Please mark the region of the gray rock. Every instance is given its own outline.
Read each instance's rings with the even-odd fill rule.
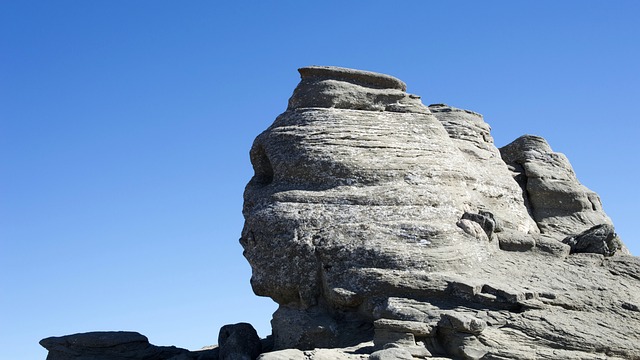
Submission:
[[[358,359],[362,359],[366,358],[366,355],[359,355],[352,352],[346,351],[340,351],[343,349],[317,349],[312,352],[307,353],[308,358],[315,360],[339,360]]]
[[[220,360],[254,360],[259,356],[262,351],[262,343],[256,331],[251,324],[245,323],[238,323],[236,324],[224,325],[220,330],[218,338],[219,354]]]
[[[426,323],[421,321],[415,321],[397,320],[380,318],[374,322],[374,326],[376,330],[383,329],[397,332],[410,333],[420,337],[432,336],[434,332],[434,329]]]
[[[376,346],[403,346],[409,349],[423,348],[434,356],[470,359],[541,358],[640,358],[640,292],[640,266],[637,258],[624,256],[605,257],[598,254],[574,254],[562,240],[600,224],[611,224],[597,195],[579,183],[566,157],[552,151],[544,139],[526,135],[499,150],[494,146],[489,127],[479,114],[441,104],[424,107],[417,96],[406,94],[403,82],[384,75],[339,68],[315,67],[300,69],[302,79],[291,98],[288,109],[254,141],[250,154],[255,174],[245,189],[243,213],[246,219],[240,242],[253,271],[251,282],[255,294],[270,297],[281,304],[272,321],[275,349],[298,347],[309,357],[316,347],[342,348],[373,339]]]
[[[623,246],[612,225],[608,224],[600,224],[602,225],[597,225],[577,235],[566,237],[563,242],[571,247],[571,253],[592,253],[601,254],[605,256],[612,256]]]
[[[343,68],[331,67],[312,66],[299,69],[302,80],[289,101],[289,110],[317,107],[377,111],[424,113],[430,112],[420,101],[418,96],[405,93],[407,87],[402,81],[387,75]]]
[[[640,258],[631,256],[616,235],[597,195],[579,183],[565,155],[554,153],[543,138],[527,135],[498,150],[493,143],[489,126],[478,113],[441,104],[425,107],[418,96],[407,94],[404,82],[386,75],[334,67],[312,67],[300,69],[302,79],[291,98],[287,110],[256,139],[249,154],[255,173],[245,190],[243,212],[245,223],[240,241],[252,269],[251,286],[257,295],[270,297],[280,305],[272,318],[273,337],[261,341],[248,323],[221,328],[220,347],[198,352],[152,345],[138,333],[91,333],[44,339],[41,343],[49,350],[48,360],[133,360],[298,359],[302,360],[447,358],[468,359],[640,359]]]
[[[479,213],[474,213],[466,212],[463,214],[462,219],[469,220],[478,223],[486,234],[488,239],[491,239],[496,228],[496,222],[493,215],[489,212],[480,210]]]
[[[546,141],[540,137],[526,134],[500,149],[502,157],[509,166],[522,189],[523,196],[530,213],[540,229],[541,233],[557,238],[563,238],[577,234],[596,225],[605,224],[612,225],[611,221],[604,211],[599,196],[584,186],[578,181],[574,171],[568,160],[563,154],[554,152]]]
[[[397,331],[389,329],[376,329],[373,340],[375,348],[380,349],[390,344],[394,344],[402,346],[416,346],[416,340],[414,334],[409,332],[405,332]]]
[[[536,245],[536,238],[538,237],[532,236],[523,235],[520,233],[515,233],[508,231],[506,232],[502,232],[497,235],[498,240],[500,249],[506,251],[513,251],[518,252],[531,251],[535,249]]]
[[[275,349],[280,349],[292,347],[304,350],[309,350],[319,347],[345,347],[363,342],[371,339],[373,334],[373,325],[363,322],[357,314],[349,313],[343,314],[339,320],[330,315],[324,307],[316,306],[302,310],[285,305],[281,305],[273,315],[272,323],[274,345]]]
[[[159,347],[150,344],[145,336],[135,332],[89,332],[58,337],[49,337],[40,341],[40,345],[44,347],[49,351],[47,360],[103,360],[120,359],[143,360],[182,359],[186,360],[197,358],[187,350],[174,347]],[[210,351],[197,354],[205,356],[214,352]]]
[[[368,359],[370,355],[361,353],[360,348],[347,348],[317,349],[306,351],[295,349],[287,349],[264,353],[260,355],[259,360],[359,360]]]
[[[286,349],[284,350],[275,351],[261,354],[258,358],[258,360],[307,360],[308,358],[303,351],[296,349]]]
[[[412,360],[414,359],[412,355],[408,350],[401,348],[389,348],[377,351],[371,354],[369,358],[371,360]]]
[[[458,313],[446,313],[442,315],[441,320],[438,325],[438,328],[443,329],[450,329],[454,330],[458,332],[466,333],[474,335],[478,335],[485,329],[487,325],[485,321],[464,314]]]
[[[254,143],[251,154],[255,175],[246,188],[243,212],[246,220],[241,240],[246,257],[253,267],[252,286],[256,294],[271,297],[280,304],[305,309],[325,301],[329,308],[357,307],[363,299],[392,290],[403,293],[426,287],[407,277],[406,291],[397,286],[397,271],[426,272],[471,267],[489,257],[499,247],[481,242],[456,225],[465,212],[489,211],[507,227],[526,233],[538,231],[522,202],[521,191],[511,177],[496,148],[486,139],[476,153],[470,155],[461,150],[475,147],[474,142],[450,137],[441,120],[428,112],[399,113],[392,111],[354,110],[296,100]],[[322,91],[304,78],[293,95],[292,99]],[[354,84],[341,80],[343,71],[337,68],[336,81],[347,87]],[[478,166],[469,166],[471,155]],[[322,79],[330,77],[328,70]]]

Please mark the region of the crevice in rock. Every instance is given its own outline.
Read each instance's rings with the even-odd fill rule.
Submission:
[[[522,194],[525,207],[531,218],[535,219],[534,215],[535,213],[534,207],[530,200],[530,194],[528,188],[528,182],[529,180],[525,170],[523,164],[516,162],[512,167],[512,171],[514,175],[514,179],[518,184],[522,190]]]
[[[254,180],[257,185],[262,186],[267,186],[273,182],[274,175],[273,168],[264,148],[262,145],[257,145],[252,149],[251,154],[251,161],[253,166],[254,172]]]

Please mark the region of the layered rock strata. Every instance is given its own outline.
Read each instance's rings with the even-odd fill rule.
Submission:
[[[628,253],[616,235],[597,195],[579,183],[565,155],[554,153],[542,138],[527,135],[498,150],[481,115],[442,104],[423,106],[419,96],[406,93],[405,83],[385,75],[342,68],[310,67],[300,69],[301,79],[284,113],[256,139],[250,153],[255,175],[246,187],[243,213],[246,219],[241,241],[253,272],[251,283],[256,294],[270,297],[280,304],[272,320],[275,349],[299,349],[308,359],[313,348],[350,347],[370,340],[372,351],[394,345],[415,356],[477,359],[534,358],[640,358],[640,261]],[[601,236],[590,236],[598,244],[581,247],[587,251],[575,251],[578,238],[599,225]]]

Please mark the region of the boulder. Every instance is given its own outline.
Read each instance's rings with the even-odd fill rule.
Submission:
[[[197,358],[187,350],[174,347],[162,347],[151,345],[146,337],[136,332],[122,332],[94,332],[82,333],[58,337],[49,337],[40,341],[40,345],[45,347],[49,352],[46,360],[100,360],[123,359],[139,360],[164,359],[182,359],[187,360]],[[206,351],[199,354],[205,356],[216,351]]]
[[[245,323],[238,323],[236,324],[224,325],[220,330],[218,338],[219,354],[220,360],[254,360],[259,356],[262,351],[262,343],[256,331],[251,324]]]
[[[608,224],[601,224],[588,229],[581,233],[574,236],[570,236],[564,239],[563,243],[568,244],[571,248],[571,253],[594,253],[606,256],[612,256],[623,246],[612,225]]]
[[[389,348],[377,351],[371,354],[369,358],[371,360],[413,360],[414,358],[410,352],[407,349],[391,347]]]
[[[258,360],[307,360],[308,358],[303,351],[296,349],[286,349],[284,350],[274,351],[261,354],[258,358]]]

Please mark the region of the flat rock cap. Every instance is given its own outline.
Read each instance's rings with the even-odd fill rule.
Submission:
[[[148,338],[136,332],[118,331],[116,332],[92,332],[75,334],[58,337],[52,337],[46,338],[40,341],[40,345],[49,350],[59,347],[82,348],[99,348],[112,347],[125,344],[137,343],[148,344]]]
[[[347,68],[330,66],[309,66],[298,69],[303,80],[325,80],[330,79],[344,81],[367,87],[381,89],[394,89],[406,91],[406,84],[402,81],[394,77],[384,74]]]

